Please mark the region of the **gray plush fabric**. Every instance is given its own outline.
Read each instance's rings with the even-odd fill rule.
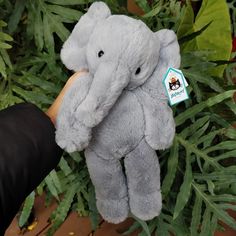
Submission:
[[[141,21],[122,15],[111,15],[109,8],[102,2],[94,2],[88,11],[79,21],[63,46],[61,53],[61,58],[66,67],[75,71],[86,69],[90,72],[78,79],[66,93],[57,118],[56,127],[56,140],[59,146],[70,152],[78,151],[85,149],[85,156],[90,175],[95,188],[98,209],[105,220],[114,223],[122,222],[128,215],[129,211],[142,220],[149,220],[159,215],[162,205],[160,185],[160,171],[158,159],[155,150],[160,149],[165,149],[171,146],[175,133],[175,125],[171,108],[169,107],[162,83],[163,77],[169,67],[179,68],[180,62],[179,46],[174,32],[166,29],[154,33]],[[120,162],[124,157],[125,174]]]

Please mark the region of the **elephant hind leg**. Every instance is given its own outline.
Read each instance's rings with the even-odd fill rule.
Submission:
[[[123,221],[127,218],[129,211],[127,188],[126,180],[123,172],[122,167],[118,159],[105,159],[99,156],[93,151],[90,149],[86,149],[85,154],[87,164],[91,179],[95,187],[96,196],[97,202],[97,207],[100,213],[105,220],[112,223],[119,223]]]
[[[137,147],[125,157],[125,165],[128,187],[129,199],[129,203],[131,211],[134,215],[143,220],[149,220],[160,214],[161,209],[162,205],[162,201],[160,187],[160,170],[158,158],[155,151],[148,145],[144,139],[143,139]]]

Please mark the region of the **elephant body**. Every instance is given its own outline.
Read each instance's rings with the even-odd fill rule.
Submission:
[[[124,91],[116,103],[102,122],[92,130],[92,139],[85,151],[86,162],[90,173],[91,178],[95,186],[96,191],[97,205],[99,211],[106,220],[114,223],[118,223],[124,220],[128,215],[130,209],[133,214],[145,220],[147,220],[159,214],[162,205],[161,201],[160,184],[160,172],[158,159],[156,153],[145,140],[145,116],[143,110],[143,106],[140,102],[139,91]],[[124,157],[125,174],[119,161]]]
[[[103,218],[112,223],[119,223],[127,218],[129,211],[142,220],[149,220],[160,214],[162,205],[160,185],[160,171],[159,162],[155,150],[162,150],[171,146],[175,133],[175,124],[171,108],[168,105],[168,101],[162,84],[162,80],[168,68],[173,67],[178,68],[180,64],[179,46],[174,32],[166,29],[153,33],[143,22],[121,15],[111,16],[109,8],[103,2],[95,2],[77,24],[62,49],[61,56],[63,63],[70,69],[77,71],[81,69],[86,69],[90,72],[82,76],[73,84],[64,97],[56,122],[56,140],[59,146],[69,152],[85,150],[86,161],[91,179],[95,187],[97,207]]]
[[[109,113],[99,125],[93,128],[92,133],[92,138],[89,146],[101,156],[105,159],[113,159],[111,158],[119,159],[123,157],[128,153],[135,148],[144,136],[144,131],[145,127],[144,120],[144,116],[141,105],[135,93],[131,91],[124,91],[116,103],[111,109]]]

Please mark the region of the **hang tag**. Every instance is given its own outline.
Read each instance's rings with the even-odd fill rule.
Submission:
[[[184,81],[184,85],[185,85],[185,87],[188,87],[188,83],[181,70],[178,69],[174,69],[174,70],[178,71],[182,76]],[[172,68],[173,69],[173,68]]]
[[[183,101],[189,99],[189,97],[186,88],[188,85],[188,84],[181,70],[180,70],[173,68],[169,68],[167,71],[167,72],[164,77],[163,81],[162,81],[166,91],[166,93],[168,97],[170,105],[174,105]]]

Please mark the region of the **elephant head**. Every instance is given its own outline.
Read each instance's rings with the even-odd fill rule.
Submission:
[[[79,124],[87,128],[92,128],[102,121],[121,94],[124,89],[132,90],[144,84],[152,75],[158,64],[161,50],[160,51],[161,44],[165,39],[154,33],[141,21],[122,15],[111,15],[110,11],[106,4],[102,2],[94,2],[86,13],[78,22],[68,39],[63,46],[61,53],[61,57],[64,64],[70,69],[77,71],[81,69],[87,69],[92,78],[92,82],[89,91],[84,99],[78,107],[76,112]]]

